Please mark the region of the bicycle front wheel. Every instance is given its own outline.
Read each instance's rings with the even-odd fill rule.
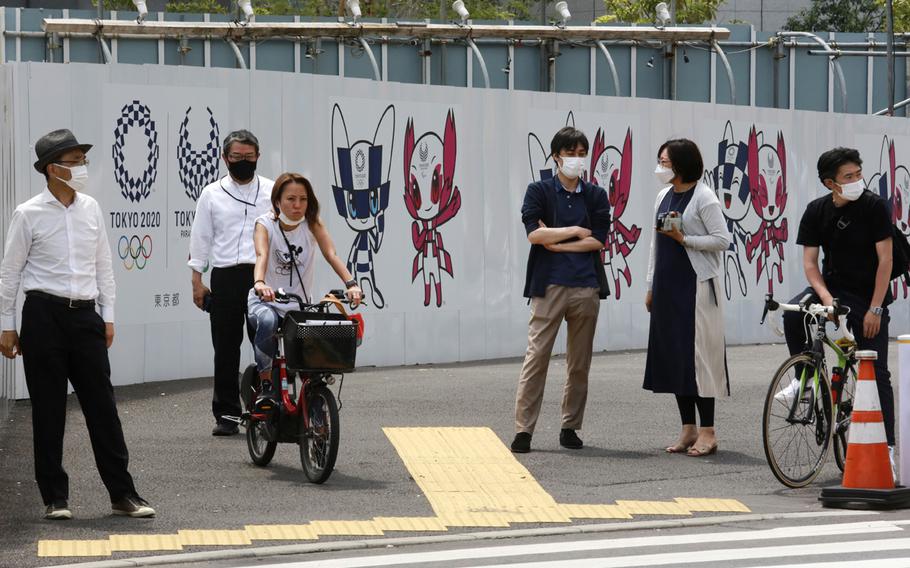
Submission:
[[[820,472],[826,459],[831,439],[831,398],[829,385],[823,369],[817,367],[810,355],[800,354],[791,357],[784,362],[775,374],[766,396],[763,415],[763,441],[766,458],[775,477],[786,486],[796,488],[809,484]],[[818,372],[818,392],[816,392],[813,377]],[[800,383],[803,378],[804,387],[800,393]]]
[[[849,373],[842,379],[845,381],[837,409],[834,425],[834,443],[833,445],[835,460],[839,469],[843,472],[846,463],[847,439],[848,430],[850,425],[856,385],[856,365],[850,367]]]
[[[301,428],[299,443],[301,462],[306,476],[310,482],[320,484],[326,481],[333,471],[338,451],[340,425],[337,402],[333,393],[329,388],[323,385],[319,385],[311,388],[306,400],[309,417],[309,425],[300,420]]]
[[[265,420],[251,419],[247,427],[246,435],[249,454],[253,463],[258,466],[263,467],[268,465],[272,459],[275,453],[277,445],[275,427],[271,425]]]

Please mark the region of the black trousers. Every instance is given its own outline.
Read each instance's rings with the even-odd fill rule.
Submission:
[[[888,445],[892,447],[895,443],[895,419],[894,396],[890,378],[891,374],[888,368],[888,331],[890,316],[887,307],[882,315],[879,333],[871,339],[863,338],[863,320],[869,308],[869,302],[845,291],[830,289],[831,294],[843,304],[850,307],[850,312],[847,317],[848,324],[856,339],[858,350],[874,350],[879,355],[874,363],[877,388],[881,406]],[[792,355],[804,351],[807,341],[802,314],[794,312],[787,312],[783,314],[784,330],[788,348]],[[808,287],[792,299],[789,303],[797,303],[808,294],[812,295],[810,302],[819,302],[813,288]]]
[[[676,395],[676,399],[680,414],[681,420],[683,425],[696,425],[696,407],[700,418],[700,426],[706,428],[714,426],[715,402],[715,398],[705,398],[698,396],[688,396]]]
[[[110,379],[110,368],[105,336],[105,323],[92,308],[72,309],[65,305],[28,295],[23,306],[20,345],[22,350],[26,382],[31,402],[36,480],[45,505],[68,500],[68,477],[62,464],[67,401],[67,379],[72,384],[81,406],[87,425],[97,468],[113,502],[127,496],[137,496],[133,481],[128,471],[128,453]]]
[[[239,370],[241,355],[241,348],[246,325],[248,294],[253,285],[253,273],[254,265],[246,264],[230,267],[212,269],[211,279],[212,301],[210,315],[211,333],[214,350],[214,389],[212,405],[212,412],[217,421],[222,421],[223,416],[240,416],[241,412],[239,393]]]

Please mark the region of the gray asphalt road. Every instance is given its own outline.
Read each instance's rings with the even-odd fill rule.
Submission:
[[[71,484],[70,504],[77,519],[63,524],[41,520],[43,510],[33,477],[29,404],[18,402],[0,438],[0,566],[32,566],[65,562],[36,556],[38,539],[103,539],[121,533],[173,533],[181,529],[240,529],[247,524],[301,523],[313,520],[354,520],[385,516],[430,516],[434,513],[381,429],[392,426],[490,426],[506,445],[511,441],[514,392],[521,361],[509,360],[488,363],[361,370],[347,377],[342,392],[342,441],[336,471],[325,486],[308,485],[303,475],[296,446],[280,445],[273,464],[264,470],[249,463],[244,437],[218,438],[211,437],[210,379],[176,381],[117,388],[120,412],[131,453],[131,468],[140,492],[160,513],[155,520],[111,518],[107,496],[97,475],[83,419],[75,399],[71,400],[64,457]],[[738,498],[756,512],[816,511],[819,488],[840,481],[832,461],[813,486],[802,490],[786,490],[773,478],[764,460],[760,432],[762,399],[770,376],[787,351],[782,345],[734,347],[728,350],[733,396],[718,402],[717,419],[720,452],[703,460],[663,453],[662,448],[674,440],[679,428],[677,410],[671,395],[654,395],[641,389],[644,364],[643,352],[597,354],[594,359],[583,438],[587,447],[577,452],[558,447],[559,405],[565,369],[563,358],[554,359],[533,452],[518,458],[558,503],[611,503],[619,499],[669,500],[678,497]],[[893,347],[890,366],[896,370],[896,351]],[[114,558],[133,556],[116,552]]]

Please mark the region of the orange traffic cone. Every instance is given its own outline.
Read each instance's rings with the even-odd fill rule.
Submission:
[[[848,436],[847,454],[842,486],[823,489],[819,500],[827,507],[858,508],[885,508],[889,509],[910,507],[910,488],[895,488],[880,403],[876,383],[873,363],[877,358],[877,352],[868,350],[855,353],[860,363]]]
[[[877,389],[873,363],[877,358],[876,351],[861,351],[856,354],[860,362],[855,392],[854,403],[848,435],[847,454],[842,487],[866,489],[893,489],[894,484],[880,402]]]

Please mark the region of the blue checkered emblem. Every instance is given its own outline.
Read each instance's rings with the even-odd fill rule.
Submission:
[[[186,195],[193,201],[197,200],[203,188],[219,178],[219,127],[210,108],[206,107],[208,114],[208,140],[204,149],[195,150],[189,140],[189,124],[192,107],[188,107],[179,129],[177,151],[179,178],[184,187]]]
[[[153,185],[157,177],[157,168],[160,151],[155,121],[151,119],[150,109],[138,100],[134,100],[122,108],[121,115],[117,120],[114,132],[114,143],[112,149],[112,154],[114,165],[114,178],[121,191],[122,196],[130,201],[137,202],[149,196]],[[147,166],[139,176],[133,177],[125,165],[124,147],[126,136],[132,127],[142,129],[146,137],[147,157]]]

